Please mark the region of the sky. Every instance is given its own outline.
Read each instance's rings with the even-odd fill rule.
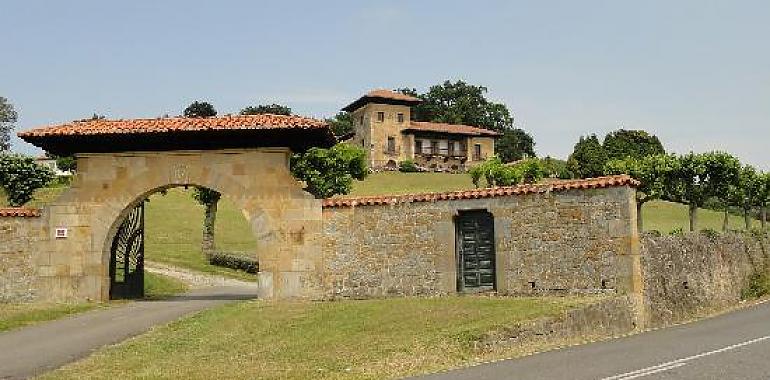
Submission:
[[[7,97],[20,113],[16,131],[90,117],[94,112],[114,119],[177,115],[193,100],[209,100],[221,114],[236,113],[244,106],[276,102],[290,106],[296,114],[319,118],[327,117],[372,88],[414,87],[421,91],[446,80],[461,80],[487,87],[489,99],[506,104],[514,116],[516,126],[533,134],[538,155],[566,158],[581,135],[606,133],[619,128],[648,130],[660,137],[669,152],[724,150],[767,171],[770,165],[770,1],[590,1],[459,1],[437,0],[407,1],[67,1],[3,0],[0,11],[0,96]],[[14,138],[13,150],[26,153],[40,153],[33,146]]]

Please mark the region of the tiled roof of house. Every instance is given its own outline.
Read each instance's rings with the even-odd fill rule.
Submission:
[[[575,180],[564,180],[543,184],[529,184],[513,186],[466,190],[437,193],[427,193],[389,196],[385,195],[379,196],[331,198],[323,200],[323,207],[327,208],[364,206],[371,205],[388,205],[419,202],[430,202],[446,200],[473,199],[487,198],[528,194],[564,191],[574,189],[591,189],[624,186],[637,187],[639,182],[627,175],[612,176]]]
[[[491,130],[460,124],[453,124],[429,122],[422,122],[412,121],[409,127],[405,128],[404,131],[410,131],[433,132],[455,134],[474,136],[484,136],[495,137],[501,134]]]
[[[385,89],[376,89],[369,92],[343,108],[344,111],[353,111],[370,102],[390,104],[413,105],[420,103],[420,99],[412,96]]]
[[[260,115],[242,115],[202,118],[187,118],[181,117],[167,118],[75,121],[59,125],[38,128],[18,133],[19,137],[55,155],[70,155],[76,153],[93,153],[141,151],[196,150],[265,147],[288,147],[297,152],[314,146],[327,147],[336,143],[336,139],[327,123],[315,119],[297,116],[262,114]]]
[[[0,217],[37,217],[41,216],[41,212],[39,209],[21,208],[0,208]]]
[[[239,130],[266,129],[313,129],[328,128],[326,123],[319,120],[297,116],[263,114],[259,115],[242,115],[204,118],[189,118],[179,117],[169,118],[108,120],[104,119],[76,121],[59,125],[37,128],[17,133],[20,138],[31,137],[71,135],[145,134],[184,131]]]

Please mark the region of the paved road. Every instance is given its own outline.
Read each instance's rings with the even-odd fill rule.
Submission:
[[[130,302],[125,305],[92,311],[71,317],[0,334],[0,379],[22,379],[46,372],[88,355],[95,350],[103,346],[116,343],[144,332],[153,326],[173,321],[185,315],[227,302],[255,298],[257,293],[254,287],[212,287],[195,290],[189,293],[166,300]]]
[[[588,379],[617,380],[641,379],[648,380],[673,379],[770,379],[770,302],[699,322],[655,331],[619,339],[543,353],[523,358],[504,361],[421,377],[421,380],[563,379],[577,380]]]

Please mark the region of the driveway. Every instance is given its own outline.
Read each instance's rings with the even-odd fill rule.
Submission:
[[[255,298],[257,288],[253,286],[220,286],[199,289],[166,300],[138,301],[106,309],[96,310],[70,317],[0,334],[0,379],[23,379],[43,373],[84,357],[101,347],[120,342],[128,338],[142,333],[154,326],[174,321],[185,315],[230,302]]]

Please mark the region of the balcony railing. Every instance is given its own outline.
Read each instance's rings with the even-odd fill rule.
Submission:
[[[415,151],[417,155],[430,156],[435,156],[458,157],[467,157],[467,150],[456,149],[451,151],[447,148],[434,148],[423,148]]]

